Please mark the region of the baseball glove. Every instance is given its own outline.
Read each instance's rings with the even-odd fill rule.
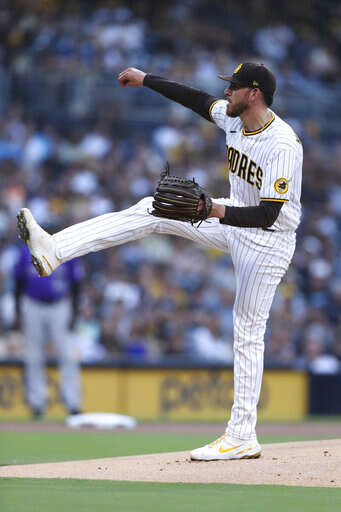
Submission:
[[[201,186],[194,179],[192,180],[170,175],[168,162],[165,171],[162,172],[154,195],[153,208],[155,209],[150,212],[154,216],[181,221],[188,222],[192,224],[206,220],[210,213],[212,208],[212,201]]]

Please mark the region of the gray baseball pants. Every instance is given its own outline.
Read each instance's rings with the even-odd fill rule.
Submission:
[[[65,299],[52,303],[46,303],[34,300],[26,296],[22,302],[22,312],[23,328],[26,340],[25,359],[25,370],[27,399],[31,408],[40,410],[44,410],[48,406],[47,383],[45,364],[44,344],[48,340],[53,340],[56,348],[56,353],[60,374],[60,390],[62,399],[69,410],[81,408],[81,393],[80,366],[74,355],[71,342],[69,338],[69,326],[71,311],[71,305],[69,300]]]

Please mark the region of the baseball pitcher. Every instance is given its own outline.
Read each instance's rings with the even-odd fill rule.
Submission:
[[[276,87],[275,75],[266,66],[247,62],[239,65],[230,76],[220,75],[221,79],[228,82],[223,99],[214,97],[202,91],[130,67],[118,75],[121,86],[145,86],[191,109],[223,130],[226,135],[226,150],[230,196],[212,200],[195,182],[171,176],[168,169],[162,173],[154,197],[147,197],[126,210],[103,215],[70,227],[53,235],[46,233],[36,222],[28,209],[22,209],[18,215],[18,226],[22,237],[30,250],[33,264],[40,275],[48,275],[64,262],[78,256],[142,238],[152,233],[162,233],[181,236],[210,247],[230,253],[236,274],[236,293],[234,309],[234,402],[225,433],[217,440],[191,452],[191,459],[198,460],[257,458],[262,452],[256,436],[257,409],[263,372],[264,334],[270,309],[276,289],[287,270],[294,252],[296,236],[295,231],[299,223],[301,210],[300,199],[303,153],[301,143],[291,127],[270,109]]]

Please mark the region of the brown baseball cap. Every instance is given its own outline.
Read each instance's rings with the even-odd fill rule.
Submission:
[[[225,80],[242,87],[259,88],[265,95],[273,96],[276,89],[276,79],[272,71],[262,64],[258,64],[249,62],[241,63],[235,70],[232,76],[218,75],[219,79]]]

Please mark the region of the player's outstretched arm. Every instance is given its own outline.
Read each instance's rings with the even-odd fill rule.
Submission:
[[[118,80],[121,86],[125,87],[127,86],[138,87],[143,85],[144,78],[147,74],[141,70],[140,70],[136,68],[130,67],[120,72],[118,76]]]
[[[209,121],[212,121],[210,114],[210,107],[218,98],[214,97],[203,91],[154,75],[144,72],[135,68],[128,68],[121,72],[118,76],[119,83],[124,87],[129,86],[137,87],[143,85],[184,106],[189,108]]]

